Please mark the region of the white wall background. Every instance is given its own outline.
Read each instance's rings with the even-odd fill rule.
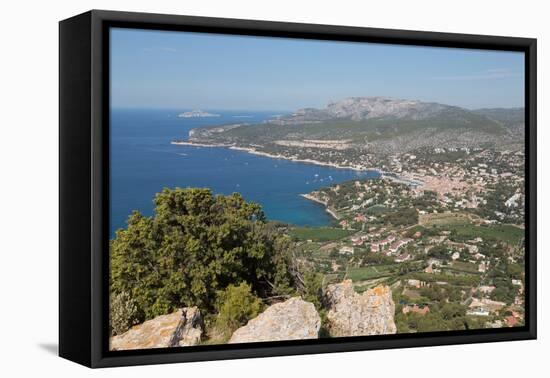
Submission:
[[[548,101],[549,76],[546,69],[550,63],[550,29],[544,1],[526,0],[473,1],[409,0],[364,1],[234,0],[146,1],[142,0],[20,1],[3,2],[0,41],[0,89],[2,96],[0,110],[0,319],[0,376],[7,377],[46,375],[68,377],[91,376],[118,376],[147,377],[155,376],[234,377],[340,377],[349,375],[371,377],[410,376],[437,377],[494,376],[514,377],[547,375],[543,368],[549,367],[549,349],[548,302],[544,297],[548,292],[550,265],[547,256],[550,203],[545,195],[550,181],[546,164],[550,163]],[[538,38],[539,170],[538,174],[539,210],[539,341],[533,341],[332,354],[95,370],[86,369],[56,356],[57,333],[58,161],[58,38],[58,21],[93,8],[313,23],[534,37]]]

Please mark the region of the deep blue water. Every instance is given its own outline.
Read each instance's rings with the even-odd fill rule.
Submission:
[[[358,172],[351,170],[338,169],[263,157],[224,148],[214,148],[170,145],[172,139],[187,139],[188,131],[198,126],[240,122],[260,122],[278,112],[226,112],[212,111],[223,116],[215,118],[177,118],[178,110],[136,110],[119,109],[111,111],[111,238],[116,229],[125,227],[128,215],[135,209],[152,216],[154,195],[165,187],[203,187],[212,189],[213,193],[228,194],[239,191],[245,199],[261,204],[268,218],[299,225],[321,226],[331,224],[332,220],[320,205],[305,199],[298,195],[326,186],[359,177],[378,177],[377,172]],[[242,115],[254,117],[248,118],[237,117]]]

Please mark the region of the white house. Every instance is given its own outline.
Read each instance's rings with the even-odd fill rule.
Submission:
[[[349,255],[354,253],[354,248],[350,246],[342,246],[339,251],[340,254],[345,255]]]

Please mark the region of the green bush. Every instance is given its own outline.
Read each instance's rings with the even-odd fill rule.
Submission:
[[[402,226],[413,225],[418,223],[418,213],[415,208],[399,208],[386,215],[385,220],[395,226]]]
[[[457,318],[463,317],[467,314],[466,313],[467,308],[465,306],[461,305],[458,303],[445,303],[441,308],[440,312],[443,319],[447,321]]]
[[[305,301],[313,303],[317,310],[319,311],[322,309],[323,293],[323,279],[324,275],[319,273],[311,272],[305,272],[303,276],[304,285],[303,290],[302,297]]]
[[[148,218],[135,211],[129,218],[127,228],[118,230],[110,247],[111,277],[110,289],[112,293],[128,292],[135,301],[142,320],[171,312],[181,307],[198,306],[204,314],[213,312],[217,292],[232,284],[248,282],[256,295],[262,296],[286,294],[292,286],[293,280],[289,272],[291,241],[274,226],[265,222],[265,217],[259,205],[247,202],[238,194],[214,196],[209,189],[185,189],[177,188],[173,190],[167,189],[156,195],[154,216]]]
[[[136,305],[127,292],[123,292],[116,294],[111,294],[110,299],[110,325],[111,335],[115,335],[123,333],[131,327],[139,322],[138,310]]]
[[[445,320],[438,314],[430,313],[423,316],[415,314],[417,322],[415,329],[419,332],[428,332],[441,331],[450,330]]]
[[[215,328],[216,332],[222,339],[227,340],[235,330],[244,325],[251,319],[257,316],[261,311],[263,306],[262,301],[251,292],[251,286],[244,282],[237,286],[230,285],[223,291],[218,291],[218,297],[216,306],[218,313],[215,323]]]

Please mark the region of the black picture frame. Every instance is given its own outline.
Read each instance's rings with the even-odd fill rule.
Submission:
[[[59,125],[60,213],[59,238],[59,356],[90,367],[102,367],[289,355],[503,341],[535,339],[537,318],[536,303],[536,39],[320,25],[137,13],[94,10],[62,21],[59,25]],[[514,51],[525,53],[526,195],[526,235],[525,326],[516,328],[490,329],[325,339],[128,351],[108,351],[108,344],[109,147],[109,47],[108,30],[111,26],[147,29],[327,40]]]

